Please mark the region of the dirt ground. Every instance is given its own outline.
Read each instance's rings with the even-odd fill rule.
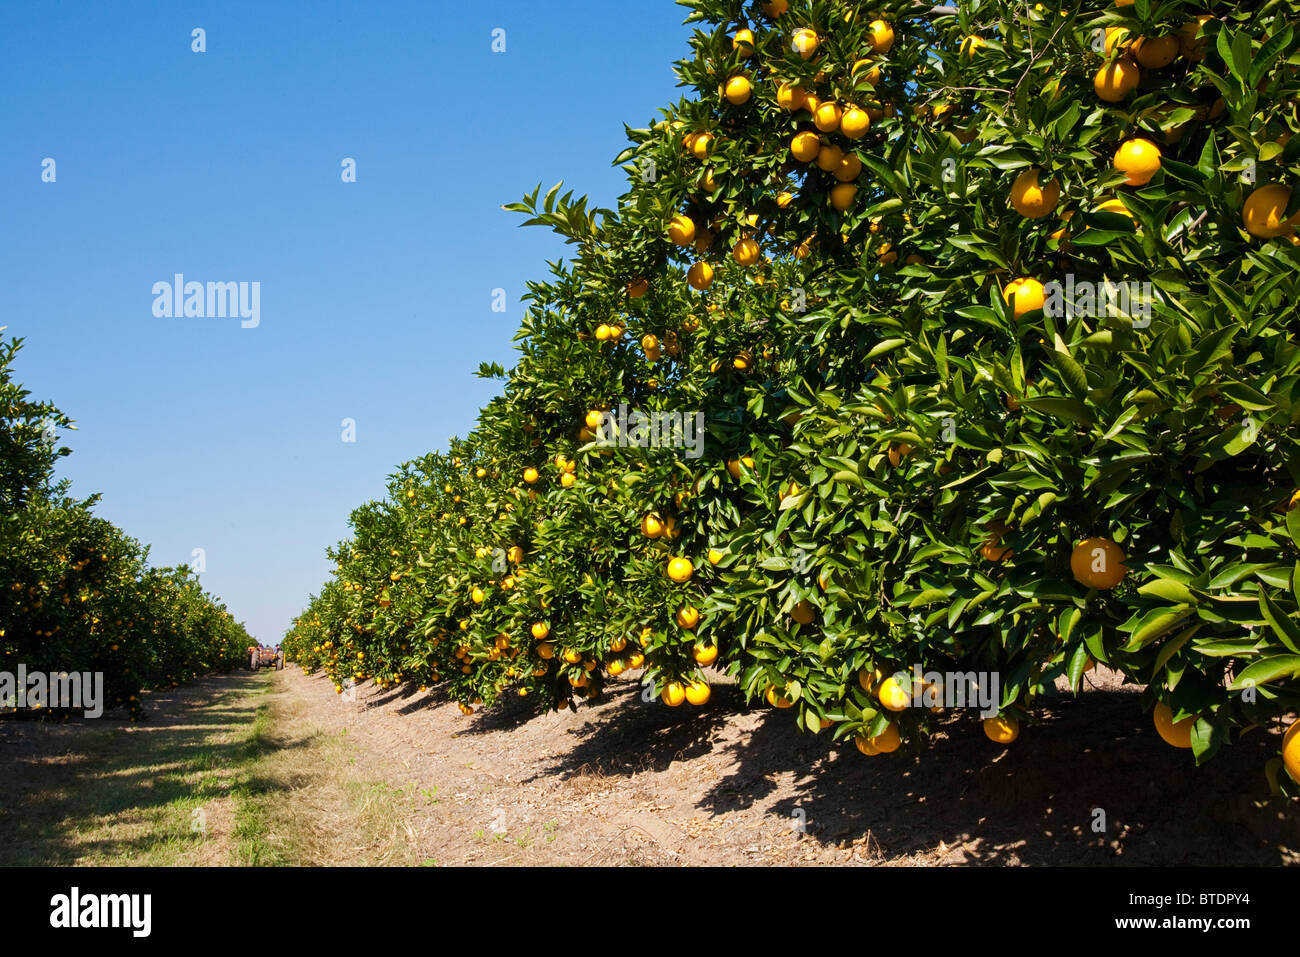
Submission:
[[[765,707],[746,709],[737,688],[718,684],[708,706],[672,708],[642,701],[634,679],[619,682],[603,702],[581,710],[537,715],[519,698],[468,718],[434,692],[359,690],[356,703],[342,701],[327,680],[290,670],[277,676],[277,692],[304,703],[313,720],[335,733],[344,729],[373,775],[418,794],[410,823],[420,856],[440,864],[804,864],[945,865],[1144,864],[1294,864],[1300,862],[1300,807],[1269,796],[1261,767],[1278,742],[1259,731],[1196,770],[1189,754],[1165,746],[1138,707],[1136,689],[1121,686],[1119,676],[1098,668],[1086,693],[1062,703],[1006,750],[987,740],[972,717],[954,718],[943,733],[918,750],[867,758],[853,746],[797,731],[789,714]],[[1093,833],[1097,810],[1104,812],[1105,833]]]
[[[974,716],[953,717],[931,742],[869,759],[851,745],[797,731],[790,712],[745,706],[737,689],[720,679],[707,706],[672,708],[642,701],[634,678],[614,682],[604,700],[582,710],[538,715],[520,698],[466,718],[437,692],[358,690],[357,701],[344,701],[325,678],[290,669],[271,677],[234,674],[145,699],[150,718],[141,728],[0,722],[0,811],[9,805],[11,827],[25,800],[63,801],[112,768],[113,735],[196,732],[216,722],[248,720],[257,706],[267,707],[269,735],[251,772],[257,796],[237,813],[254,821],[264,860],[272,863],[478,865],[516,864],[785,865],[817,863],[886,865],[1219,864],[1300,864],[1300,806],[1268,796],[1262,769],[1278,738],[1256,731],[1200,769],[1157,737],[1133,690],[1099,667],[1078,699],[1064,699],[1006,750],[985,739]],[[213,815],[207,845],[182,849],[178,863],[241,863],[229,845],[232,812],[218,787],[203,796]],[[73,854],[81,862],[109,863],[114,835],[94,833],[95,855]],[[148,800],[152,783],[141,779],[136,793]]]

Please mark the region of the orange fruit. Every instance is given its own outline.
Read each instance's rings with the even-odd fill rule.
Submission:
[[[693,566],[689,559],[682,557],[672,557],[666,565],[666,573],[671,580],[679,584],[686,583],[693,575]]]
[[[644,516],[641,523],[641,528],[642,534],[649,538],[657,538],[664,532],[664,524],[657,514],[651,513]]]
[[[839,130],[848,138],[854,140],[861,138],[868,131],[871,120],[869,115],[863,110],[855,106],[849,106],[842,114],[839,121]]]
[[[1118,545],[1107,538],[1095,537],[1083,540],[1073,551],[1070,560],[1071,570],[1076,580],[1087,587],[1103,590],[1115,587],[1125,576],[1128,570],[1123,564],[1125,555]]]
[[[750,81],[744,76],[733,76],[725,83],[724,92],[725,98],[733,105],[742,105],[750,99],[752,91]]]
[[[815,619],[816,615],[816,611],[813,605],[809,602],[805,600],[801,600],[795,604],[791,612],[791,617],[798,623],[804,625],[811,624]]]
[[[698,609],[693,606],[685,606],[677,611],[675,617],[676,623],[682,628],[688,630],[692,630],[697,626],[700,617]]]
[[[741,56],[748,57],[754,53],[754,36],[751,30],[747,28],[742,28],[736,32],[732,39],[733,48],[740,52]]]
[[[869,24],[869,35],[868,40],[873,53],[887,53],[892,47],[895,37],[894,30],[889,23],[881,19],[876,19]]]
[[[1243,226],[1253,236],[1260,238],[1290,237],[1295,231],[1296,224],[1300,224],[1300,211],[1288,218],[1283,218],[1292,193],[1292,188],[1275,183],[1268,183],[1254,189],[1247,198],[1243,206],[1242,217]]]
[[[881,682],[876,693],[881,704],[887,709],[893,711],[900,711],[908,707],[911,701],[911,697],[900,685],[892,675]]]
[[[756,241],[747,237],[739,240],[732,249],[732,259],[741,266],[749,266],[757,262],[760,254],[760,249]]]
[[[983,719],[983,731],[989,739],[999,744],[1008,744],[1016,740],[1019,734],[1019,724],[1017,719],[999,716]]]
[[[833,172],[844,159],[844,152],[838,145],[827,144],[820,147],[816,161],[819,168],[826,172]]]
[[[841,120],[841,110],[837,104],[828,101],[820,104],[814,114],[814,123],[820,131],[828,133],[833,132],[839,128]]]
[[[1161,153],[1158,146],[1149,140],[1140,137],[1125,141],[1117,150],[1114,159],[1114,165],[1117,170],[1126,174],[1127,185],[1141,186],[1147,184],[1161,167]]]
[[[778,694],[774,686],[769,686],[766,692],[765,697],[769,704],[775,707],[782,709],[788,708],[793,706],[793,702]]]
[[[1295,720],[1288,728],[1283,737],[1282,746],[1282,758],[1284,767],[1293,780],[1300,784],[1300,720]]]
[[[1133,43],[1133,52],[1139,64],[1143,67],[1154,69],[1162,68],[1171,64],[1178,54],[1180,45],[1178,38],[1172,35],[1164,35],[1155,37],[1140,37]]]
[[[714,276],[714,269],[710,264],[704,261],[697,261],[688,270],[687,275],[688,283],[695,289],[699,291],[707,290],[711,286]]]
[[[786,83],[782,83],[778,88],[776,97],[779,105],[792,112],[798,111],[805,106],[807,93],[799,86]]]
[[[834,209],[840,212],[847,210],[856,196],[857,186],[852,183],[840,183],[831,189],[831,204]]]
[[[1027,218],[1040,218],[1049,214],[1056,208],[1060,197],[1060,186],[1058,180],[1052,179],[1044,185],[1040,183],[1041,171],[1035,167],[1021,172],[1014,181],[1011,189],[1010,198],[1012,205],[1018,213]]]
[[[523,479],[526,483],[530,484],[537,483],[539,476],[538,469],[531,467],[523,469]]]
[[[544,622],[537,622],[532,625],[530,630],[533,637],[539,641],[543,641],[549,636],[549,625]],[[547,657],[545,654],[543,657]]]
[[[879,750],[868,736],[860,734],[855,737],[855,744],[860,752],[869,756],[875,756],[879,754]]]
[[[959,48],[960,54],[964,57],[970,57],[974,55],[982,48],[986,47],[987,43],[980,37],[976,35],[967,35],[961,42]]]
[[[795,135],[791,140],[790,149],[793,156],[801,162],[807,163],[817,159],[821,149],[821,144],[817,134],[810,131],[803,131]]]
[[[710,645],[696,644],[693,649],[693,657],[696,663],[702,666],[707,666],[712,664],[716,659],[718,655],[718,648],[714,645]]]
[[[1192,747],[1191,738],[1192,730],[1198,720],[1196,715],[1189,716],[1175,723],[1173,719],[1173,710],[1163,702],[1158,702],[1155,707],[1153,714],[1153,722],[1158,733],[1165,742],[1176,748],[1184,749]]]
[[[816,50],[820,42],[817,34],[813,29],[803,28],[795,31],[792,37],[792,48],[805,60],[809,59]]]
[[[1098,97],[1104,101],[1112,103],[1120,102],[1139,85],[1141,74],[1138,64],[1128,57],[1120,57],[1102,66],[1094,77],[1094,88]]]
[[[690,704],[698,706],[706,703],[710,699],[711,689],[708,683],[702,680],[696,680],[689,683],[685,689],[685,698]]]
[[[639,298],[645,295],[649,287],[648,281],[644,279],[639,279],[630,282],[627,288],[628,294],[631,298]]]
[[[788,0],[767,0],[763,7],[764,14],[769,18],[776,19],[788,10]]]
[[[891,446],[888,453],[888,459],[891,465],[896,468],[900,466],[903,459],[910,455],[912,448],[909,443],[902,443],[896,446]]]
[[[688,246],[695,240],[696,228],[692,218],[683,214],[677,214],[673,218],[668,227],[669,238],[678,246]]]
[[[1004,300],[1013,306],[1013,316],[1017,319],[1026,314],[1042,308],[1045,301],[1045,293],[1043,284],[1036,279],[1021,277],[1007,284],[1003,291]]]
[[[679,682],[674,681],[665,685],[660,695],[663,702],[671,707],[679,706],[686,698],[686,691],[683,685]]]
[[[536,648],[538,656],[543,659],[551,659],[554,655],[554,646],[552,643],[543,641]]]
[[[861,173],[863,166],[861,161],[855,155],[846,154],[833,172],[834,177],[841,183],[847,183],[857,178]]]
[[[869,740],[879,753],[892,753],[899,748],[901,741],[897,723],[892,722],[878,735],[874,736]]]

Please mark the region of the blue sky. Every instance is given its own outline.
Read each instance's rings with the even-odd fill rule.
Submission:
[[[78,423],[59,471],[78,495],[104,494],[98,512],[150,546],[154,564],[189,563],[194,548],[206,550],[204,581],[262,641],[274,641],[330,572],[324,549],[344,536],[349,510],[383,494],[385,477],[398,465],[466,432],[497,385],[472,375],[482,360],[511,365],[524,281],[545,277],[545,261],[565,255],[562,242],[499,206],[559,180],[599,205],[612,205],[624,178],[609,162],[625,146],[622,123],[640,127],[679,95],[671,63],[686,54],[685,9],[670,2],[313,3],[0,4],[0,123],[6,132],[0,156],[0,325],[26,340],[15,373],[36,398],[52,400]],[[260,326],[242,329],[239,318],[155,318],[152,287],[177,273],[199,282],[260,282]],[[492,289],[506,289],[508,311],[491,312]],[[357,182],[340,181],[343,158],[356,160]],[[194,27],[206,30],[206,53],[190,51]],[[342,441],[344,418],[356,420],[356,443]],[[505,53],[491,51],[493,29],[505,29]],[[42,182],[42,162],[54,159],[56,182]]]

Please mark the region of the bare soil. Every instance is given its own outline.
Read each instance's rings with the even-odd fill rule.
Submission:
[[[355,702],[342,699],[327,679],[290,668],[271,677],[240,674],[214,678],[145,700],[150,719],[138,728],[95,722],[54,726],[0,721],[0,819],[9,840],[18,821],[27,819],[26,839],[57,849],[53,863],[134,863],[144,821],[125,805],[87,829],[76,802],[99,782],[130,771],[131,788],[117,803],[148,805],[169,767],[147,757],[115,758],[120,742],[154,740],[200,752],[209,777],[200,801],[208,810],[208,840],[182,845],[176,863],[248,863],[249,832],[262,862],[299,864],[560,865],[605,864],[1138,865],[1300,864],[1300,806],[1269,797],[1262,766],[1277,751],[1279,735],[1256,730],[1198,770],[1188,753],[1165,746],[1138,707],[1137,689],[1098,666],[1081,694],[1054,704],[1007,749],[986,740],[973,713],[952,716],[931,741],[866,758],[850,743],[799,732],[789,712],[745,705],[736,686],[718,678],[711,701],[702,708],[643,702],[634,673],[611,685],[603,700],[575,711],[536,714],[529,700],[516,698],[466,717],[437,691],[358,689]],[[252,799],[228,794],[217,770],[229,723],[251,721],[258,705],[266,705],[268,732],[251,769]]]
[[[1300,863],[1300,807],[1269,796],[1262,766],[1277,751],[1279,735],[1256,731],[1197,770],[1188,752],[1168,748],[1139,709],[1136,688],[1122,685],[1121,676],[1098,667],[1077,699],[1065,698],[1007,749],[986,740],[974,716],[953,717],[929,743],[869,759],[852,745],[797,731],[789,712],[745,707],[737,687],[719,682],[707,706],[672,708],[642,701],[634,675],[614,685],[603,701],[579,710],[538,715],[524,698],[466,717],[434,691],[358,689],[356,702],[344,702],[326,679],[288,670],[277,676],[277,692],[302,703],[327,732],[345,729],[368,773],[414,795],[407,824],[417,857],[440,864],[856,864],[897,865],[1206,864],[1276,865]]]

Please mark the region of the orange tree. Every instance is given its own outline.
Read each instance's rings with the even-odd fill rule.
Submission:
[[[707,699],[706,665],[735,674],[746,694],[790,710],[805,729],[853,737],[865,754],[892,751],[935,719],[902,669],[998,675],[1000,697],[984,733],[1010,742],[1062,679],[1072,689],[1098,660],[1142,685],[1159,734],[1202,761],[1246,729],[1286,719],[1300,701],[1300,455],[1300,360],[1294,315],[1297,269],[1300,3],[1177,2],[1044,4],[689,0],[692,54],[677,65],[689,95],[628,136],[629,189],[609,211],[553,189],[509,206],[566,237],[575,255],[528,289],[516,367],[481,369],[504,383],[470,435],[394,476],[388,500],[358,509],[332,581],[286,637],[298,661],[344,679],[444,681],[466,711],[511,689],[566,708],[631,668],[670,705]],[[624,410],[704,416],[700,443],[600,443],[595,431]],[[1300,738],[1292,731],[1278,763],[1300,779]]]
[[[146,564],[146,551],[112,524],[91,514],[96,497],[80,502],[67,496],[67,485],[51,483],[53,464],[69,450],[54,445],[54,430],[69,427],[70,421],[49,404],[32,402],[24,389],[12,380],[10,366],[22,342],[12,339],[0,343],[0,670],[13,674],[21,664],[31,672],[102,672],[107,706],[121,706],[138,715],[142,688],[173,685],[214,670],[227,670],[241,662],[251,638],[222,605],[193,582],[187,569],[153,569]]]

